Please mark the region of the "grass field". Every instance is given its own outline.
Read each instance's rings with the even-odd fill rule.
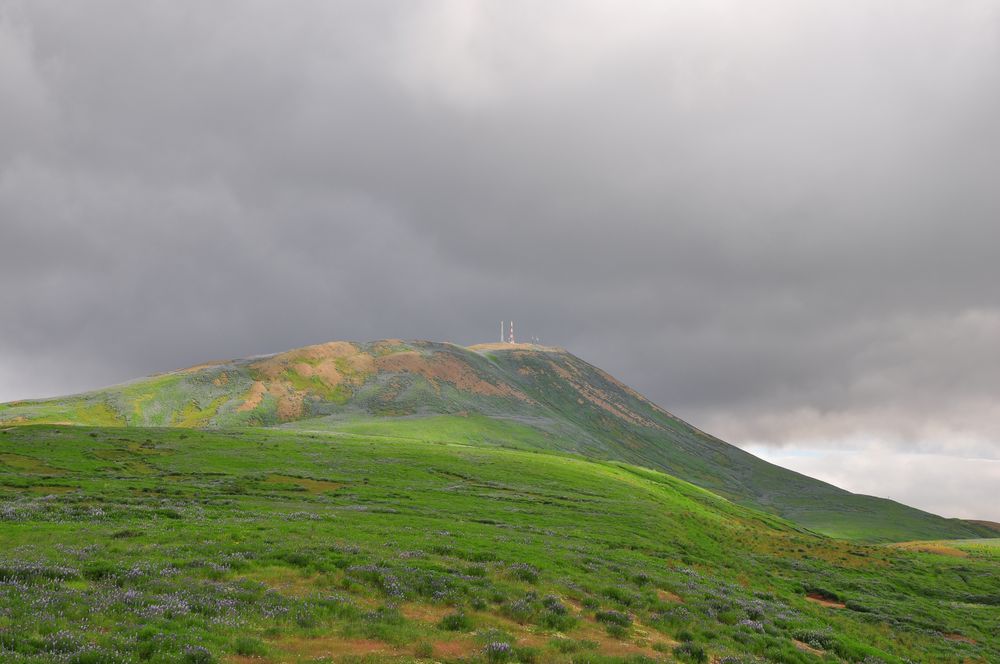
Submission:
[[[332,433],[268,429],[210,430],[28,426],[4,429],[0,440],[0,662],[311,662],[315,661],[586,662],[1000,662],[1000,565],[995,541],[948,542],[962,557],[924,549],[856,544],[815,535],[785,520],[737,505],[671,476],[617,462],[594,462],[570,455],[458,443],[466,433],[414,428],[389,435],[354,424]]]

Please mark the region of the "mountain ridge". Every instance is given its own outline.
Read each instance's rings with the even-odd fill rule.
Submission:
[[[0,426],[36,423],[207,428],[274,427],[332,432],[342,431],[542,450],[624,462],[659,470],[696,484],[734,502],[772,513],[824,534],[862,540],[936,539],[983,536],[992,532],[986,525],[939,517],[886,499],[860,495],[769,463],[692,426],[603,371],[561,348],[528,344],[478,344],[468,347],[444,342],[388,339],[370,342],[333,341],[267,355],[208,362],[77,395],[0,404]]]

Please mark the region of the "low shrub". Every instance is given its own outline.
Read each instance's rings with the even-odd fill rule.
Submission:
[[[472,622],[464,612],[456,612],[443,617],[439,623],[438,627],[444,630],[451,631],[468,631],[472,629]]]
[[[689,641],[676,646],[673,651],[675,656],[683,661],[700,664],[708,661],[708,656],[702,647],[690,641]]]
[[[513,578],[530,583],[534,583],[537,582],[539,574],[538,570],[534,566],[524,563],[515,563],[510,566],[509,569],[510,574]]]
[[[510,661],[514,654],[514,650],[511,645],[505,642],[491,642],[486,645],[483,650],[484,657],[489,664],[497,664]]]
[[[261,640],[248,636],[240,636],[235,640],[233,648],[234,652],[238,655],[247,657],[262,656],[267,655],[267,649]]]
[[[607,610],[605,611],[598,611],[595,615],[595,619],[599,622],[606,624],[617,625],[623,627],[628,627],[633,623],[631,618],[628,614],[614,610]]]

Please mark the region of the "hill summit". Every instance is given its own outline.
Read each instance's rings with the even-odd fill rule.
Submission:
[[[81,395],[0,405],[0,426],[43,423],[119,426],[210,428],[275,427],[331,433],[346,432],[393,438],[523,448],[625,462],[660,470],[710,490],[734,502],[773,513],[821,533],[863,540],[902,540],[974,537],[987,534],[983,525],[940,517],[887,500],[855,494],[763,461],[696,428],[664,410],[607,373],[560,348],[526,344],[491,343],[466,347],[448,343],[391,339],[364,343],[335,341],[265,356],[205,363]]]

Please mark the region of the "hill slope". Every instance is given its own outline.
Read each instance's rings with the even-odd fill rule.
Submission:
[[[229,427],[253,426],[280,427],[385,436],[397,439],[427,439],[550,450],[601,459],[614,459],[665,471],[744,505],[767,511],[827,534],[858,539],[890,541],[988,536],[984,526],[943,518],[887,500],[855,494],[768,463],[695,428],[663,410],[606,373],[563,350],[529,345],[493,344],[469,347],[433,342],[388,340],[364,344],[333,342],[263,357],[210,363],[72,397],[0,405],[0,424],[59,423],[122,426]]]
[[[666,474],[629,465],[537,452],[344,434],[258,429],[89,428],[41,425],[0,429],[0,660],[11,664],[224,662],[228,664],[431,662],[463,663],[640,664],[711,661],[737,664],[847,662],[987,662],[1000,660],[1000,577],[995,542],[899,548],[865,545],[819,537],[780,519],[732,503]]]

